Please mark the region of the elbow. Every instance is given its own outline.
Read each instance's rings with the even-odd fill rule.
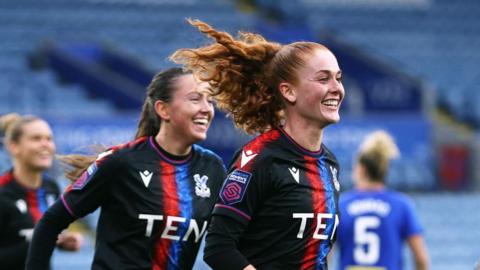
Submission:
[[[235,245],[231,244],[213,244],[207,239],[204,251],[203,259],[205,263],[215,270],[241,270],[249,264],[245,257],[236,249]]]
[[[428,270],[429,268],[429,260],[427,255],[425,252],[421,254],[416,256],[415,259],[416,270]]]
[[[416,265],[417,265],[416,269],[419,270],[428,270],[429,268],[429,264],[427,259],[425,258],[426,259],[418,260],[416,261]]]
[[[204,249],[203,258],[204,262],[208,265],[213,269],[219,269],[220,265],[218,263],[221,259],[223,250],[218,250],[214,248],[207,242]]]

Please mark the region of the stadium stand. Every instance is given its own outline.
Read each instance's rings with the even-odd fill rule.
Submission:
[[[480,2],[473,0],[454,1],[442,0],[322,0],[256,0],[260,12],[251,14],[240,13],[232,1],[208,0],[2,0],[0,7],[0,113],[14,112],[39,114],[49,119],[56,135],[60,153],[68,153],[90,144],[102,142],[107,144],[123,141],[132,135],[139,108],[122,109],[114,100],[90,91],[83,84],[68,82],[41,59],[32,57],[48,44],[64,46],[92,45],[114,55],[110,60],[124,57],[131,63],[137,63],[152,72],[173,65],[165,58],[177,48],[194,46],[206,42],[185,21],[186,17],[199,18],[230,32],[238,30],[256,30],[267,34],[271,25],[279,25],[280,32],[291,29],[288,34],[308,33],[308,38],[320,38],[333,44],[341,52],[346,47],[345,59],[353,64],[352,55],[361,57],[361,70],[367,65],[406,77],[421,89],[421,108],[413,113],[388,114],[383,112],[384,117],[367,113],[370,105],[358,101],[366,94],[361,92],[362,77],[355,78],[355,68],[347,75],[348,95],[342,124],[327,130],[327,144],[332,146],[342,165],[342,187],[347,188],[351,185],[350,172],[352,152],[367,132],[378,127],[385,127],[395,135],[404,154],[403,159],[395,163],[389,179],[391,185],[406,191],[416,190],[435,191],[441,188],[437,173],[436,150],[432,140],[438,128],[430,119],[433,108],[427,103],[430,95],[436,96],[436,105],[449,112],[454,118],[477,128],[472,140],[477,142],[471,153],[480,150],[478,126],[480,127],[480,93],[476,88],[480,79],[480,72],[476,67],[480,59],[477,52],[480,45]],[[468,193],[415,193],[413,197],[426,230],[426,238],[433,270],[452,270],[471,269],[480,256],[480,236],[477,227],[480,217],[475,207],[479,195]],[[223,157],[228,158],[234,148],[243,142],[227,120],[219,116],[207,143],[209,147],[217,146]],[[89,240],[79,254],[57,252],[53,262],[54,269],[88,269],[92,258],[93,241]],[[4,151],[0,151],[0,169],[6,169],[9,165]],[[121,73],[118,62],[103,63],[117,74]],[[461,186],[460,189],[480,188],[479,183]],[[476,172],[465,174],[471,179],[480,177],[478,167]],[[257,23],[266,17],[277,22]],[[473,164],[480,159],[472,156],[467,162]],[[455,127],[448,135],[459,133]]]
[[[479,81],[479,72],[475,67],[479,60],[478,49],[480,45],[480,23],[477,19],[480,8],[480,3],[476,1],[460,1],[456,2],[440,0],[392,1],[324,1],[297,0],[293,1],[279,1],[283,3],[274,5],[286,14],[292,13],[290,6],[299,6],[301,10],[306,12],[306,24],[316,32],[330,29],[343,39],[360,47],[370,54],[382,59],[387,59],[396,65],[414,75],[425,79],[431,86],[438,98],[438,102],[441,107],[447,110],[458,119],[469,123],[477,127],[480,122],[480,117],[477,104],[480,100],[480,95],[474,88],[474,83]]]

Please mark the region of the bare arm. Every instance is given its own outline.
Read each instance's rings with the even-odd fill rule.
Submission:
[[[414,235],[410,237],[409,237],[407,241],[410,248],[414,257],[416,268],[416,270],[425,270],[429,269],[429,266],[427,250],[422,236],[420,235]]]

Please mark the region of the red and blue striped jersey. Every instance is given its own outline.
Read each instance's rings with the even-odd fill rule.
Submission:
[[[337,205],[339,188],[338,175],[338,163],[333,154],[323,145],[319,152],[311,152],[297,144],[281,129],[274,129],[257,137],[242,148],[235,157],[221,191],[219,200],[214,209],[213,214],[231,217],[243,225],[243,231],[236,247],[256,269],[327,269],[327,256],[335,239],[335,232],[338,224]]]
[[[25,260],[32,235],[35,226],[49,206],[53,204],[58,197],[59,191],[57,184],[49,178],[43,177],[41,186],[37,189],[33,189],[25,187],[15,180],[12,169],[0,176],[0,254],[10,254],[10,256],[0,256],[0,265],[12,270],[25,268]]]
[[[111,149],[100,155],[99,159],[88,168],[80,178],[69,187],[62,197],[65,207],[73,216],[81,217],[101,207],[101,211],[97,228],[97,238],[93,265],[93,269],[191,269],[196,257],[202,236],[206,231],[208,219],[225,175],[225,168],[220,158],[212,152],[194,144],[190,155],[183,157],[173,157],[160,148],[153,137],[145,137]]]

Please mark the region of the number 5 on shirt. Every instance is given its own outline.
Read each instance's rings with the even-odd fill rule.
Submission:
[[[373,216],[362,216],[355,219],[354,230],[355,228],[355,240],[354,259],[356,263],[363,264],[375,264],[379,260],[380,250],[380,240],[378,234],[370,230],[380,227],[380,222],[381,224],[379,217]]]

